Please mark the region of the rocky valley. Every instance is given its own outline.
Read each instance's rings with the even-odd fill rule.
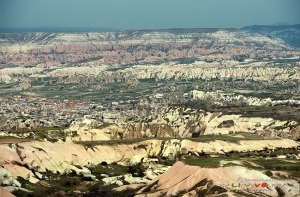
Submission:
[[[300,118],[300,49],[275,33],[271,36],[249,28],[241,29],[195,29],[139,30],[109,32],[57,33],[0,33],[0,192],[0,196],[129,196],[298,196],[300,177]]]

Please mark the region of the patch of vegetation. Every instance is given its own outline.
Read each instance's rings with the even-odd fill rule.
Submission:
[[[27,128],[15,130],[17,129],[13,128],[8,132],[11,133],[22,135],[27,133],[29,136],[25,138],[28,139],[41,140],[46,139],[51,142],[56,142],[60,139],[64,141],[66,136],[66,133],[62,130],[69,128],[67,126],[63,126],[59,127],[44,127],[32,129]],[[76,132],[73,132],[73,135],[76,135]],[[32,134],[33,133],[35,134]]]
[[[215,185],[211,188],[210,188],[208,192],[206,193],[209,194],[218,194],[226,192],[227,190],[219,186]]]
[[[22,187],[31,191],[33,192],[26,192],[22,190],[16,190],[12,192],[15,196],[20,197],[33,197],[50,196],[57,197],[66,196],[62,194],[66,194],[68,192],[70,196],[78,197],[81,195],[79,194],[71,192],[74,190],[78,190],[79,184],[80,186],[80,182],[79,178],[73,177],[75,178],[72,178],[64,176],[56,176],[60,178],[59,179],[46,181],[49,186],[47,186],[39,183],[33,184],[19,176],[17,180],[21,183]]]
[[[201,142],[208,142],[218,140],[226,141],[230,142],[237,143],[241,140],[244,140],[244,138],[234,137],[230,135],[221,135],[215,134],[217,135],[211,134],[207,135],[200,135],[197,139],[196,137],[194,138],[189,139],[192,141]]]
[[[64,192],[61,191],[60,188],[54,187],[47,187],[39,185],[34,189],[35,190],[31,193],[28,193],[22,190],[16,190],[13,192],[11,193],[18,197],[37,197],[46,196],[61,197]],[[72,195],[75,197],[79,197],[81,195],[76,194]]]
[[[199,166],[205,168],[215,168],[220,167],[220,161],[223,160],[232,160],[232,158],[230,158],[230,159],[224,156],[214,157],[199,157],[191,156],[187,156],[183,158],[182,161],[189,165]]]
[[[19,138],[12,136],[0,136],[1,143],[9,144],[9,146],[10,146],[17,141],[18,142],[26,142],[31,140],[24,138]]]
[[[77,141],[74,143],[79,144],[84,146],[84,147],[93,149],[96,146],[101,145],[108,146],[115,145],[128,144],[132,144],[148,140],[153,139],[151,138],[136,138],[132,139],[116,140],[95,141]]]
[[[202,189],[204,190],[199,190],[196,192],[199,197],[205,197],[207,193],[208,189]]]
[[[50,130],[63,131],[63,130],[69,128],[66,126],[63,126],[59,127],[42,127],[33,129],[29,129],[27,128],[15,130],[16,131],[12,131],[10,132],[17,133],[35,132],[33,133],[37,132],[50,131]]]
[[[101,174],[105,174],[109,176],[118,176],[126,174],[128,170],[128,167],[117,164],[103,165],[100,164],[90,168],[89,169],[93,175],[95,175],[98,180],[99,180],[105,177],[102,177]]]
[[[238,197],[255,197],[258,195],[254,195],[247,193],[246,193],[240,190],[233,190],[233,191],[237,196]]]
[[[199,109],[203,110],[207,109],[211,106],[211,102],[208,100],[194,100],[190,101],[186,103],[182,104],[178,104],[178,105],[182,105],[186,108],[185,109],[187,108],[196,109],[200,110]]]
[[[270,177],[274,175],[273,174],[270,170],[266,170],[268,171],[265,171],[265,174]]]
[[[136,190],[130,189],[129,188],[124,190],[120,191],[113,190],[113,187],[111,186],[98,184],[94,184],[96,185],[91,186],[89,190],[84,194],[83,193],[82,197],[94,197],[98,196],[105,197],[134,197],[136,192]]]
[[[193,132],[192,134],[192,138],[196,138],[200,137],[200,132]]]
[[[148,184],[148,186],[143,189],[142,192],[143,193],[151,192],[151,188],[158,183],[159,180],[155,180],[157,181],[152,182],[154,183]]]
[[[190,108],[194,110],[203,110],[207,112],[216,113],[222,112],[223,115],[242,115],[242,117],[254,117],[271,118],[280,120],[285,121],[289,121],[294,120],[300,122],[299,114],[299,106],[279,106],[281,105],[275,106],[255,106],[239,105],[233,106],[235,105],[230,105],[224,106],[214,105],[211,100],[203,100],[195,99],[197,100],[192,100],[185,103],[180,103],[171,105],[171,106],[176,107],[181,107]],[[280,129],[282,128],[278,128],[276,129]]]
[[[143,167],[142,163],[138,163],[134,165],[130,165],[128,168],[127,174],[128,173],[132,174],[132,176],[141,177],[145,176],[144,175],[144,171],[146,170],[144,166]]]
[[[298,172],[300,172],[300,161],[296,160],[282,159],[275,158],[271,159],[267,159],[259,158],[253,161],[254,162],[258,164],[258,165],[262,166],[266,169],[281,171]]]
[[[264,137],[258,135],[258,134],[250,132],[235,132],[237,133],[233,134],[233,136],[237,136],[240,135],[244,137],[243,139],[246,140],[264,140]]]
[[[156,82],[155,78],[146,78],[144,79],[138,79],[139,82],[144,83],[155,83]]]
[[[181,197],[188,192],[185,190],[181,190],[183,191],[178,191],[180,192],[176,193],[176,195],[172,195],[169,197]]]
[[[279,187],[278,186],[275,188],[278,194],[278,197],[285,197],[286,196],[284,191]]]
[[[80,179],[76,177],[72,178],[74,177],[70,178],[72,177],[62,177],[60,181],[62,182],[62,186],[68,188],[72,188],[74,186],[78,185],[80,183]]]
[[[207,178],[206,178],[202,180],[193,186],[188,192],[192,191],[198,188],[198,187],[205,186],[209,181],[208,182]]]
[[[229,128],[233,126],[234,126],[234,121],[232,120],[225,120],[217,126],[219,127],[217,128],[225,128],[223,127],[228,128]]]
[[[158,163],[166,166],[173,166],[176,162],[177,161],[173,159],[169,159],[164,157],[159,157],[158,159]]]

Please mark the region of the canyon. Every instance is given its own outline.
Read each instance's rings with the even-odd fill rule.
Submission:
[[[300,99],[300,49],[280,34],[281,30],[262,33],[254,28],[241,29],[180,29],[158,30],[136,30],[101,32],[78,32],[0,33],[0,196],[91,196],[106,192],[121,196],[247,196],[294,196],[299,195],[300,127],[299,111]],[[249,185],[248,180],[261,180],[247,187],[239,185],[242,178]],[[274,187],[270,186],[272,181],[276,182]]]

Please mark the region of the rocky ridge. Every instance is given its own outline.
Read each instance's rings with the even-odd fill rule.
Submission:
[[[284,40],[287,43],[292,46],[296,47],[300,47],[299,37],[300,31],[300,24],[297,24],[293,25],[281,25],[273,26],[261,25],[247,26],[240,29],[248,33],[257,33],[263,35],[270,36],[268,37],[273,37],[273,36]]]
[[[0,34],[0,48],[1,56],[0,61],[3,64],[28,65],[36,65],[45,66],[60,65],[76,63],[88,63],[94,65],[123,64],[127,64],[139,62],[157,62],[181,58],[192,57],[197,57],[205,55],[207,59],[230,59],[241,54],[245,54],[250,57],[265,57],[269,55],[273,56],[277,55],[286,57],[286,53],[294,55],[294,51],[281,40],[276,38],[270,38],[258,35],[251,35],[241,31],[231,29],[227,30],[215,29],[184,29],[182,30],[163,30],[157,31],[137,30],[118,32],[73,33],[34,33],[12,34]],[[253,52],[258,50],[262,53]],[[267,50],[272,50],[272,52],[267,52]]]
[[[102,121],[88,118],[78,119],[72,122],[69,127],[65,129],[53,127],[44,130],[39,124],[37,128],[37,120],[32,118],[27,120],[19,119],[13,121],[9,120],[4,124],[2,128],[8,128],[8,130],[0,133],[0,136],[8,136],[22,138],[38,139],[56,141],[87,141],[120,140],[143,138],[196,138],[202,135],[229,135],[233,136],[241,133],[250,134],[257,137],[269,139],[272,138],[292,138],[296,140],[299,138],[297,132],[298,124],[296,121],[278,120],[272,118],[252,117],[243,117],[241,114],[231,115],[222,114],[222,112],[206,112],[203,110],[195,110],[197,109],[175,107],[166,109],[160,113],[150,112],[148,114],[142,110],[141,113],[145,115],[134,121],[123,121],[116,119],[116,123],[106,123]],[[13,129],[17,127],[19,132],[9,131],[9,129]],[[37,129],[37,132],[31,132],[29,128]]]
[[[189,96],[193,99],[207,100],[211,100],[214,104],[222,106],[226,106],[229,102],[233,105],[240,106],[244,105],[245,106],[266,106],[287,105],[300,105],[300,101],[291,99],[287,100],[272,100],[271,98],[267,98],[261,99],[254,97],[248,97],[241,95],[233,93],[225,93],[221,91],[217,92],[207,92],[194,90],[189,93]]]
[[[170,108],[159,114],[154,114],[141,118],[138,122],[132,121],[108,125],[101,128],[96,127],[91,124],[85,124],[84,129],[76,129],[78,125],[83,125],[83,122],[88,122],[88,120],[80,120],[73,122],[72,125],[64,132],[77,132],[77,136],[66,137],[68,141],[91,140],[116,140],[140,138],[188,138],[197,137],[203,135],[225,135],[239,133],[249,133],[255,135],[260,135],[266,138],[271,138],[292,137],[292,129],[299,125],[294,121],[281,121],[270,118],[252,117],[244,117],[241,115],[226,115],[221,112],[216,112],[212,113],[201,110],[186,109],[180,108]],[[96,122],[93,120],[89,120],[91,122]]]
[[[294,141],[286,139],[278,140],[261,140],[245,141],[241,140],[238,144],[233,142],[227,142],[218,140],[209,142],[199,142],[188,140],[180,140],[175,139],[171,140],[149,140],[128,144],[117,144],[113,146],[109,145],[95,145],[91,147],[83,145],[71,143],[66,143],[34,142],[26,142],[14,144],[1,144],[0,147],[1,152],[0,161],[2,167],[11,173],[14,178],[18,176],[35,183],[41,179],[48,179],[44,174],[47,171],[57,174],[61,174],[70,173],[74,171],[78,174],[93,177],[87,167],[91,167],[100,163],[105,162],[109,164],[116,162],[125,165],[138,163],[149,157],[158,157],[175,158],[179,154],[184,155],[191,154],[195,155],[204,154],[224,154],[231,151],[246,152],[261,151],[266,149],[271,150],[283,148],[297,148],[300,144]],[[17,181],[12,184],[18,185]]]
[[[172,196],[180,194],[184,196],[196,196],[200,194],[203,189],[205,194],[209,194],[212,196],[223,194],[227,194],[227,196],[235,196],[236,193],[249,194],[253,193],[265,196],[277,196],[280,194],[279,190],[287,196],[292,196],[299,195],[299,184],[295,181],[289,181],[288,184],[283,180],[273,180],[269,177],[261,172],[253,170],[249,170],[240,166],[216,168],[201,168],[197,166],[190,166],[178,161],[164,174],[154,179],[139,191],[141,194],[137,195],[137,197],[149,196],[153,197],[160,196]],[[269,186],[267,187],[260,186],[263,182]],[[258,185],[259,183],[259,188],[254,186],[254,182]],[[232,187],[232,185],[236,185],[236,187]],[[243,185],[239,187],[238,185]]]

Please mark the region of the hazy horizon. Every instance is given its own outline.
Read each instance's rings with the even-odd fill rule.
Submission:
[[[55,0],[49,1],[43,0],[39,1],[29,0],[2,0],[0,3],[0,28],[14,29],[29,28],[101,28],[121,30],[126,29],[159,29],[182,28],[239,28],[252,25],[271,25],[277,23],[300,24],[300,14],[298,11],[300,7],[300,1],[296,0],[250,0],[252,1],[244,0],[207,0],[166,0],[162,1],[154,0],[150,1],[142,0],[125,0],[103,1],[92,0],[83,2],[79,0]]]

